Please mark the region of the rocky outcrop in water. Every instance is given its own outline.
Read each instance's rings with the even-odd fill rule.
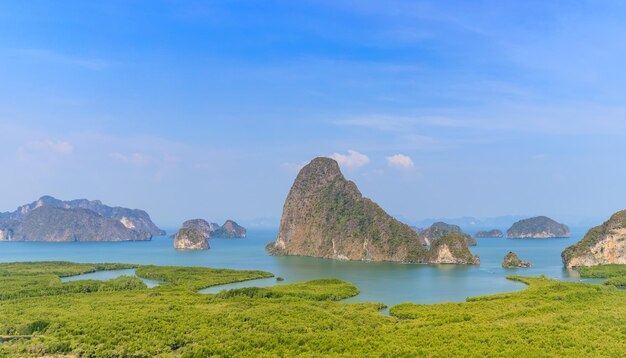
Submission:
[[[492,229],[494,230],[484,231],[480,231],[475,234],[476,239],[477,238],[501,238],[504,236],[502,231],[497,229]]]
[[[238,225],[235,221],[229,219],[220,227],[211,232],[211,237],[218,238],[245,238],[247,234],[247,230],[242,226]]]
[[[436,239],[453,234],[459,234],[463,236],[467,246],[473,246],[477,245],[477,241],[469,235],[463,232],[461,228],[457,225],[453,225],[442,222],[436,222],[426,229],[421,231],[419,234],[422,245],[431,245]]]
[[[142,210],[107,206],[96,200],[92,201],[82,199],[67,201],[58,200],[50,196],[44,196],[34,202],[18,207],[15,211],[0,213],[0,240],[25,241],[123,241],[150,240],[153,235],[163,235],[164,231],[160,230],[150,219],[147,213]]]
[[[561,255],[563,260],[564,265],[568,268],[584,266],[592,266],[606,264],[626,264],[626,210],[615,213],[611,216],[609,220],[598,226],[594,227],[588,231],[582,240],[564,250]]]
[[[528,261],[519,259],[519,258],[516,253],[510,251],[504,258],[503,260],[502,267],[505,268],[523,268],[530,267],[532,264]]]
[[[182,224],[182,228],[193,228],[201,232],[208,238],[211,236],[211,233],[218,229],[220,226],[214,223],[210,223],[203,219],[192,219],[186,221]]]
[[[174,241],[174,245],[175,249],[194,250],[205,250],[209,249],[208,239],[208,235],[200,230],[192,227],[185,227],[187,228],[182,228],[175,234]]]
[[[568,226],[557,222],[545,216],[540,216],[522,220],[521,220],[513,224],[507,231],[507,238],[564,238],[570,236],[570,230]]]
[[[296,255],[348,260],[388,261],[405,262],[426,262],[426,251],[420,243],[417,233],[408,226],[394,219],[370,199],[364,198],[353,182],[344,178],[336,161],[329,158],[315,158],[300,171],[285,201],[277,240],[266,247],[272,255]]]
[[[451,233],[447,235],[436,239],[432,243],[428,254],[430,263],[449,264],[480,264],[480,259],[478,255],[472,255],[468,248],[465,235],[458,233]]]
[[[420,244],[420,239],[415,230],[393,218],[375,203],[362,195],[354,183],[344,178],[336,161],[329,158],[315,158],[300,171],[285,201],[278,237],[276,241],[268,244],[267,249],[272,255],[295,255],[347,260],[386,261],[421,263],[467,263],[467,257],[458,258],[454,255],[469,252],[462,236],[461,244],[462,248],[458,248],[458,239],[452,239],[441,245],[441,249],[430,250],[441,254],[432,255]]]

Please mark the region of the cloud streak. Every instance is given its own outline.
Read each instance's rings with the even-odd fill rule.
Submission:
[[[370,161],[369,157],[364,154],[358,152],[354,150],[350,149],[347,154],[334,153],[328,157],[336,160],[340,165],[345,167],[349,169],[353,169],[361,167],[369,163]]]

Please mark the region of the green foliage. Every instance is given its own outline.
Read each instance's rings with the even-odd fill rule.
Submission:
[[[608,278],[603,283],[607,285],[622,287],[626,286],[626,265],[614,264],[608,265],[602,265],[587,267],[579,267],[578,271],[581,277],[592,278]]]
[[[359,293],[359,289],[351,283],[336,279],[319,279],[306,282],[281,285],[270,287],[251,287],[227,290],[219,293],[216,297],[223,298],[239,297],[243,296],[253,298],[270,298],[293,297],[306,298],[304,299],[319,301],[336,301],[355,296]]]
[[[75,263],[60,261],[39,261],[37,262],[22,262],[0,263],[0,276],[31,275],[47,274],[61,277],[72,276],[99,271],[108,270],[129,269],[139,267],[139,265],[131,264],[107,263]]]
[[[0,356],[33,357],[49,355],[64,355],[90,357],[195,357],[218,356],[228,357],[287,356],[364,356],[395,357],[506,356],[577,357],[622,356],[626,349],[626,291],[600,285],[557,281],[546,278],[509,277],[529,285],[527,289],[518,292],[471,298],[467,302],[424,305],[405,303],[391,308],[391,317],[378,312],[384,305],[371,303],[351,304],[326,300],[344,298],[359,291],[351,284],[331,278],[259,289],[233,290],[217,295],[203,295],[184,289],[175,289],[176,282],[162,288],[123,291],[101,291],[83,295],[67,294],[0,300],[0,335],[32,334],[32,339],[16,339],[0,344]],[[178,280],[187,288],[199,285],[199,280]],[[219,276],[218,270],[199,275],[205,283],[210,275]],[[165,268],[170,275],[183,272]]]
[[[617,277],[613,277],[609,278],[603,282],[606,285],[621,287],[626,287],[626,276],[615,276]]]
[[[602,265],[586,267],[579,267],[578,271],[581,277],[588,278],[607,278],[621,276],[626,276],[626,265],[614,264],[608,265]]]
[[[136,269],[136,274],[141,277],[164,282],[196,291],[200,289],[223,284],[251,280],[256,279],[273,277],[274,275],[267,272],[255,270],[249,270],[245,271],[241,270],[220,269],[203,267],[188,267],[166,266],[143,266]]]

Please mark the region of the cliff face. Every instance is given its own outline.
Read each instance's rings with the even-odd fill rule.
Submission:
[[[419,233],[421,241],[423,245],[431,245],[436,239],[453,234],[459,234],[463,236],[467,246],[473,246],[477,245],[477,241],[469,235],[464,233],[461,228],[457,225],[448,224],[443,222],[436,222],[428,228],[424,230]]]
[[[148,240],[143,234],[127,228],[123,224],[116,220],[104,217],[90,210],[77,208],[69,209],[43,206],[33,209],[17,227],[13,229],[13,234],[10,240],[17,241],[47,241],[56,242],[89,241],[127,241]]]
[[[176,234],[174,238],[174,245],[175,249],[198,250],[205,250],[209,249],[208,239],[208,235],[198,229],[190,227],[185,228],[181,228]]]
[[[568,226],[557,222],[545,216],[540,216],[522,220],[521,220],[513,224],[507,231],[507,238],[562,238],[570,236],[570,230]]]
[[[473,256],[467,247],[465,235],[457,233],[452,233],[445,236],[435,239],[432,243],[428,254],[430,263],[449,264],[480,264],[480,259],[478,255]]]
[[[19,207],[13,212],[0,213],[0,240],[41,241],[112,241],[148,240],[154,235],[163,235],[164,231],[160,230],[150,219],[147,213],[142,210],[107,206],[96,200],[92,201],[82,199],[67,201],[59,200],[49,196],[44,196],[36,201]],[[40,223],[42,227],[36,227],[36,222]],[[120,229],[121,225],[125,230]],[[72,237],[79,239],[73,240]]]
[[[340,170],[337,162],[329,158],[316,158],[303,168],[298,175],[285,201],[277,241],[268,245],[268,251],[275,255],[286,254],[348,260],[392,261],[401,262],[426,262],[426,251],[420,243],[417,233],[408,226],[396,220],[383,211],[377,204],[362,196],[354,183],[345,179]]]
[[[477,238],[501,238],[504,236],[502,231],[497,229],[493,229],[495,230],[484,231],[480,231],[475,234],[476,239]]]
[[[561,255],[565,266],[569,268],[583,266],[592,266],[604,264],[626,264],[626,210],[613,214],[609,220],[604,223],[589,230],[582,240],[564,250]]]
[[[203,219],[192,219],[184,222],[181,228],[193,228],[201,232],[206,238],[210,237],[212,232],[219,228],[218,224],[210,223]]]

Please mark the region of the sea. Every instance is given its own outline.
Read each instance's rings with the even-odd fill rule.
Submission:
[[[267,254],[265,245],[276,238],[278,229],[257,229],[251,228],[246,239],[210,239],[210,249],[205,251],[185,251],[175,250],[170,235],[155,237],[150,241],[124,242],[82,242],[60,243],[26,242],[0,242],[0,262],[33,261],[54,261],[128,263],[182,266],[199,266],[219,268],[263,270],[285,279],[279,282],[275,278],[250,281],[213,287],[199,291],[203,293],[216,293],[225,289],[252,286],[266,286],[304,281],[320,278],[337,278],[350,281],[360,288],[360,294],[344,301],[349,302],[381,302],[390,306],[404,302],[425,303],[460,302],[469,297],[524,290],[526,285],[506,279],[508,275],[543,276],[559,280],[598,283],[597,279],[581,279],[575,271],[564,269],[560,255],[563,249],[581,239],[588,228],[573,228],[571,238],[540,239],[479,238],[477,246],[470,247],[471,253],[480,255],[481,265],[434,265],[347,261],[291,256],[274,257]],[[501,267],[502,260],[509,251],[514,251],[520,258],[533,262],[531,268],[505,269]],[[134,275],[134,269],[98,272],[71,277],[63,280],[88,279],[108,279],[122,275]],[[150,288],[159,282],[145,280]]]

